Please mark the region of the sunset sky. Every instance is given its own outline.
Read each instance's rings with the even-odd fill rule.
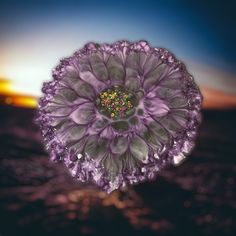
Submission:
[[[106,42],[111,43],[117,40],[126,39],[131,41],[143,39],[149,41],[152,46],[163,47],[170,50],[187,65],[189,71],[194,77],[197,83],[202,87],[219,90],[225,93],[236,94],[236,47],[234,46],[236,37],[235,16],[232,3],[217,3],[217,1],[199,1],[192,3],[185,1],[118,1],[62,1],[56,0],[48,1],[44,0],[38,1],[17,1],[11,0],[0,3],[0,26],[1,30],[0,39],[0,79],[12,80],[16,92],[37,96],[41,94],[40,90],[43,82],[51,79],[51,71],[57,64],[61,58],[69,56],[77,49],[81,48],[87,41]]]

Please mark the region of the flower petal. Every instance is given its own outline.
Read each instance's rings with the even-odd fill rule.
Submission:
[[[84,81],[89,84],[98,92],[102,90],[106,87],[106,82],[108,78],[107,74],[108,74],[107,70],[102,60],[98,55],[97,53],[93,54],[90,55],[86,57],[79,58],[76,64],[78,68],[79,73],[79,77]]]
[[[126,138],[122,136],[118,136],[114,138],[111,143],[110,146],[112,153],[117,154],[123,154],[126,150],[128,146],[127,138]]]
[[[85,135],[87,128],[86,126],[77,125],[73,125],[73,123],[67,122],[68,123],[64,123],[56,133],[57,138],[63,143],[68,144],[80,139],[81,138]]]
[[[112,182],[114,181],[117,175],[121,172],[122,168],[122,158],[120,156],[114,155],[110,153],[108,153],[108,154],[103,162],[105,169],[107,173],[108,179]]]
[[[125,87],[126,89],[131,91],[135,91],[139,90],[140,86],[141,86],[140,79],[136,77],[130,77],[126,79],[125,83]]]
[[[105,82],[109,79],[108,74],[108,72],[103,60],[99,55],[98,53],[94,53],[96,54],[91,54],[90,58],[89,56],[90,64],[91,62],[92,71],[98,80],[102,81],[106,81]]]
[[[146,109],[151,115],[159,117],[164,116],[168,113],[170,109],[169,108],[164,102],[162,99],[155,97],[153,98],[147,98],[144,100],[144,104]]]
[[[78,80],[77,83],[75,83],[73,87],[80,97],[88,98],[92,100],[93,99],[95,98],[95,92],[92,86],[89,84],[81,80]]]
[[[94,119],[95,115],[94,106],[92,103],[88,102],[87,103],[81,104],[76,110],[71,113],[70,117],[75,123],[80,124],[87,124]]]
[[[168,103],[171,108],[174,107],[172,108],[186,107],[188,104],[188,99],[182,96],[183,97],[175,97],[168,102]]]
[[[140,161],[129,152],[126,152],[120,156],[120,159],[122,159],[123,166],[123,170],[133,171],[136,167],[138,162]]]
[[[175,137],[178,132],[182,129],[181,125],[170,115],[168,116],[166,116],[159,119],[161,120],[159,120],[164,127]]]
[[[78,98],[78,94],[76,94],[76,92],[68,88],[60,88],[57,90],[57,94],[55,94],[52,100],[52,102],[54,102],[60,104],[68,104],[68,102],[72,102]]]
[[[159,138],[157,139],[161,141],[159,142],[166,142],[168,140],[169,136],[168,132],[158,123],[155,121],[151,122],[150,122],[148,126],[149,126],[149,128],[155,135],[156,136]]]
[[[104,128],[108,123],[108,120],[104,118],[96,118],[93,123],[91,127],[92,130],[94,130],[94,132],[97,132]]]
[[[159,86],[154,90],[155,97],[156,96],[160,98],[169,100],[171,98],[178,95],[180,92],[181,94],[181,90],[178,88],[170,88]]]
[[[186,109],[175,109],[171,111],[171,114],[174,118],[182,127],[186,127],[186,122],[187,124],[188,116],[187,118],[188,113]]]
[[[67,116],[72,112],[72,108],[69,106],[64,105],[50,104],[46,109],[47,112],[50,112],[50,116],[57,117],[63,117]]]
[[[76,77],[73,77],[65,76],[61,82],[60,80],[60,83],[68,88],[68,91],[72,92],[77,93],[77,97],[78,96],[90,99],[94,99],[95,95],[95,91],[93,87],[88,83],[87,82],[82,80],[78,74]]]
[[[126,66],[126,78],[133,77],[138,78],[139,74],[138,71],[132,68],[130,68]]]
[[[168,78],[175,79],[181,79],[183,76],[183,72],[177,67],[176,69],[172,69],[168,76]]]
[[[139,59],[140,61],[139,53],[135,52],[130,52],[128,56],[127,55],[126,66],[128,68],[134,69],[133,70],[138,72],[140,67]]]
[[[180,78],[172,78],[168,76],[159,83],[159,86],[161,86],[174,89],[178,88],[179,89],[181,88],[183,84],[183,80]]]
[[[157,135],[156,137],[156,135],[152,130],[148,128],[148,129],[145,130],[143,134],[143,137],[146,142],[153,148],[157,151],[157,149],[160,149],[162,145],[161,141]]]
[[[135,137],[131,139],[129,148],[132,155],[139,160],[143,162],[146,162],[148,157],[148,147],[144,140],[139,137],[140,136],[135,136]]]
[[[63,78],[63,80],[67,78],[79,78],[79,76],[78,71],[74,65],[67,65],[65,69],[66,69],[66,72]]]
[[[129,125],[127,121],[115,121],[117,122],[113,122],[111,125],[115,131],[116,130],[118,132],[128,131],[129,127]]]
[[[146,65],[148,60],[149,60],[150,55],[144,52],[140,52],[139,55],[139,65],[141,69],[143,69],[144,74],[145,74],[146,68],[146,66],[144,65]]]
[[[108,150],[108,146],[109,144],[108,139],[104,138],[100,138],[98,135],[94,135],[89,137],[85,146],[85,148],[84,152],[92,158],[94,159],[98,159],[102,158],[106,154]]]
[[[116,56],[112,55],[108,58],[107,67],[109,74],[110,79],[113,86],[116,85],[122,85],[124,84],[125,74],[124,68],[123,66]]]
[[[76,155],[78,154],[82,154],[83,151],[87,140],[88,138],[86,135],[85,137],[80,139],[76,142],[72,144],[72,143],[68,145],[70,150],[74,150]]]
[[[111,126],[109,124],[108,126],[104,128],[100,134],[100,137],[102,137],[110,139],[113,137],[114,133],[114,132]]]
[[[156,86],[158,82],[168,73],[169,67],[165,64],[161,64],[157,66],[158,67],[148,73],[149,74],[145,75],[145,79],[143,85],[143,87],[145,91],[149,91],[155,84]]]
[[[51,126],[54,127],[58,126],[59,125],[64,122],[67,118],[68,117],[53,117],[52,121],[50,123]]]
[[[156,56],[155,54],[147,55],[146,53],[146,59],[145,63],[143,67],[143,70],[145,75],[150,72],[154,70],[156,70],[154,69],[158,67],[157,66],[161,64],[161,60],[157,57]]]
[[[85,72],[80,72],[80,78],[90,84],[97,92],[98,93],[106,88],[106,84],[100,81],[96,78],[92,72],[88,71],[83,71]]]

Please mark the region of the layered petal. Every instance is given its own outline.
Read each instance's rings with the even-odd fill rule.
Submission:
[[[69,117],[76,123],[79,124],[87,124],[91,122],[95,117],[95,111],[94,104],[90,103],[89,101],[78,106],[78,108],[71,113]]]
[[[117,136],[111,141],[110,148],[112,153],[116,154],[120,154],[120,155],[127,151],[128,145],[127,138],[122,136]]]
[[[84,151],[86,155],[93,159],[100,159],[104,157],[108,151],[109,141],[109,140],[105,138],[101,138],[97,135],[94,135],[89,137],[86,143]]]
[[[154,98],[149,98],[145,99],[144,104],[146,109],[148,113],[154,116],[160,117],[164,116],[169,112],[170,108],[165,104],[164,100],[161,99],[157,97],[152,97]]]
[[[108,78],[109,80],[109,75],[107,67],[104,62],[102,58],[102,55],[99,55],[99,53],[95,53],[95,54],[90,55],[89,59],[91,67],[91,69],[96,78],[100,81],[107,82]]]
[[[69,144],[74,142],[80,139],[85,135],[87,128],[88,127],[80,125],[76,125],[72,122],[67,121],[60,123],[59,128],[57,125],[56,137],[63,143]]]
[[[144,83],[143,82],[143,87],[146,92],[150,91],[153,87],[158,85],[158,84],[168,73],[169,69],[168,65],[164,64],[158,64],[154,69],[149,71],[145,76]]]
[[[124,67],[122,63],[122,61],[119,57],[115,55],[111,55],[108,60],[106,64],[109,75],[110,81],[111,79],[111,83],[114,87],[114,85],[124,85],[125,75],[125,71]]]
[[[141,86],[141,82],[139,77],[128,77],[125,82],[125,88],[130,91],[134,91],[134,92],[139,90]]]
[[[129,148],[132,155],[140,161],[145,163],[146,161],[147,163],[148,155],[148,147],[145,141],[138,136],[136,136],[132,138],[131,137],[130,144]]]

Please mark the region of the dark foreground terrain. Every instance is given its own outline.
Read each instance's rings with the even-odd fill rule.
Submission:
[[[91,186],[87,186],[74,182],[63,166],[51,163],[43,149],[39,132],[36,126],[32,124],[34,110],[1,106],[0,111],[0,235],[7,236],[44,236],[53,235],[57,236],[66,235],[157,235],[165,236],[182,235],[194,236],[205,235],[236,235],[236,111],[204,111],[203,124],[201,125],[196,148],[187,160],[180,166],[176,168],[170,168],[162,173],[156,181],[143,184],[120,191],[116,191],[109,195]]]

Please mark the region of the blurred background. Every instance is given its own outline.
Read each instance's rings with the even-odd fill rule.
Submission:
[[[236,153],[235,149],[236,115],[236,28],[235,1],[178,1],[172,0],[122,1],[48,0],[32,1],[2,0],[0,4],[0,214],[0,235],[48,235],[52,234],[63,235],[181,235],[236,235]],[[91,186],[79,184],[73,180],[62,166],[51,163],[42,146],[39,130],[32,122],[43,82],[51,79],[51,71],[58,63],[61,58],[69,56],[89,41],[112,43],[122,39],[133,41],[145,39],[153,46],[166,48],[175,54],[177,58],[184,62],[200,87],[204,97],[203,110],[203,119],[195,149],[186,162],[177,168],[169,168],[160,175],[157,180],[112,193],[108,195]]]

